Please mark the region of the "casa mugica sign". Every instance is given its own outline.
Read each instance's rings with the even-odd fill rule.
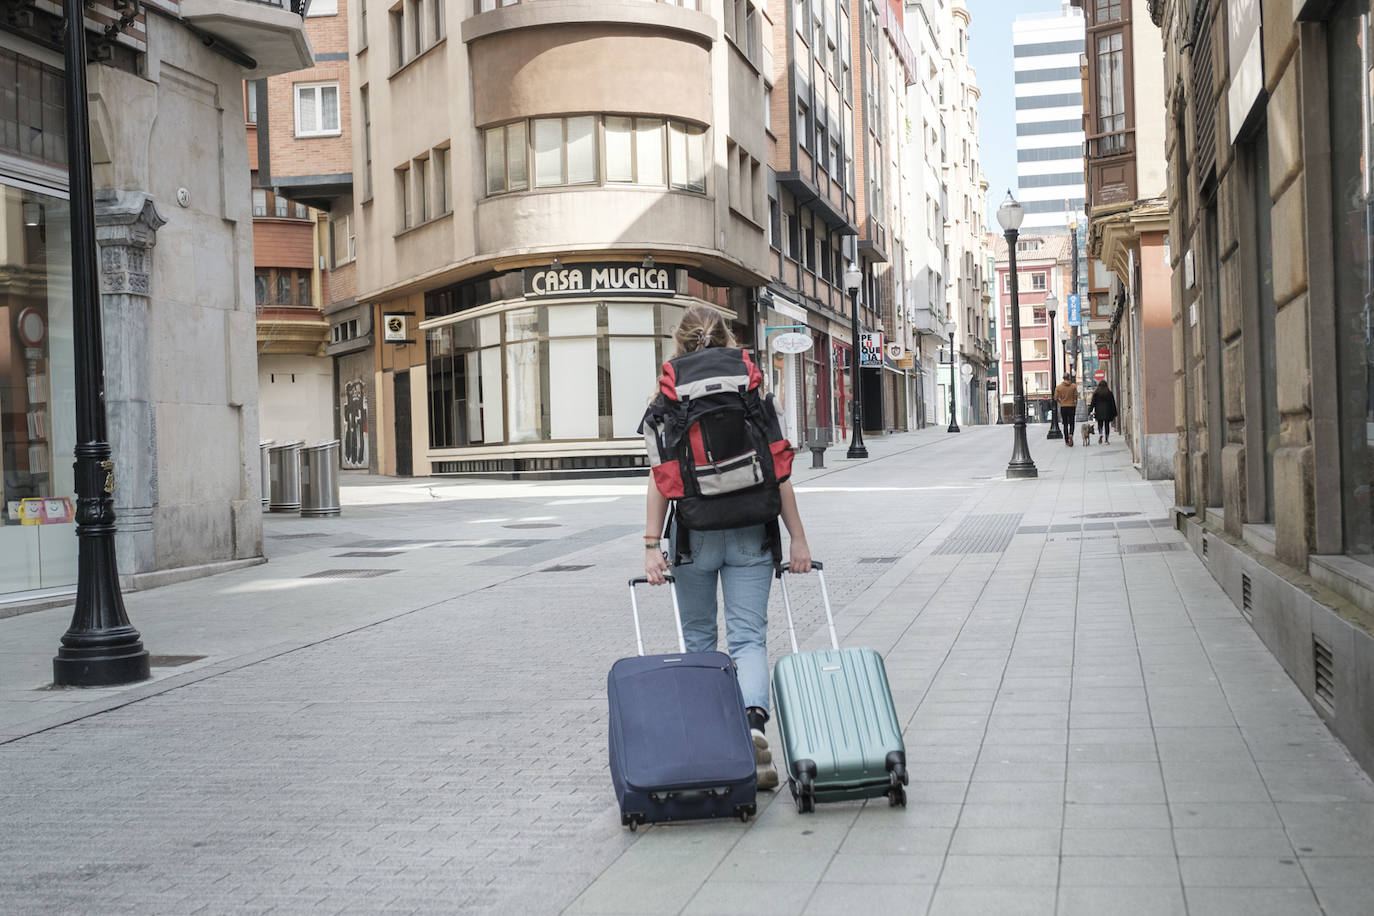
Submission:
[[[678,293],[677,280],[679,268],[675,265],[657,265],[646,267],[640,264],[623,262],[593,263],[525,268],[522,272],[525,298],[631,296],[674,296]]]

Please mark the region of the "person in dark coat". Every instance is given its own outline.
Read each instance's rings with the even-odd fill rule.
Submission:
[[[1099,443],[1110,442],[1111,425],[1118,415],[1118,409],[1114,396],[1110,390],[1107,382],[1104,380],[1099,382],[1091,398],[1090,409],[1097,423],[1099,438]]]

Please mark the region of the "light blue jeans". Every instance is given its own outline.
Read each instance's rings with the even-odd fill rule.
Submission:
[[[724,612],[730,655],[736,665],[745,706],[769,710],[769,674],[766,654],[767,608],[773,573],[773,559],[763,525],[735,529],[690,532],[692,563],[674,568],[686,647],[688,652],[705,652],[717,649],[717,580],[724,599]]]

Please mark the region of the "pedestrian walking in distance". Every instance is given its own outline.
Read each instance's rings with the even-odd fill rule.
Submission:
[[[1061,382],[1056,387],[1054,391],[1054,398],[1059,410],[1063,437],[1066,447],[1073,447],[1074,422],[1078,397],[1078,390],[1072,372],[1066,372]]]
[[[788,530],[791,573],[809,573],[811,557],[789,476],[792,454],[771,395],[759,394],[761,374],[746,351],[738,349],[723,315],[709,306],[695,305],[687,309],[675,333],[676,356],[664,364],[659,390],[641,424],[653,473],[647,489],[644,570],[650,584],[662,585],[671,565],[680,607],[686,648],[690,653],[715,651],[717,644],[717,590],[723,595],[729,653],[736,666],[754,744],[758,789],[776,788],[779,780],[765,734],[770,708],[770,679],[766,654],[767,610],[772,579],[783,558],[778,516]],[[662,536],[668,537],[668,553],[662,550]],[[671,500],[673,520],[665,526]]]
[[[1118,409],[1114,396],[1105,380],[1101,380],[1098,384],[1091,398],[1090,408],[1097,423],[1099,443],[1109,443],[1112,424],[1118,416]]]

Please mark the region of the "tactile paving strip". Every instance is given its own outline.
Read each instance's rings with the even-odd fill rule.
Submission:
[[[1015,534],[1022,518],[1022,513],[1010,514],[978,514],[967,517],[955,530],[933,553],[939,555],[998,553],[1006,549]]]

